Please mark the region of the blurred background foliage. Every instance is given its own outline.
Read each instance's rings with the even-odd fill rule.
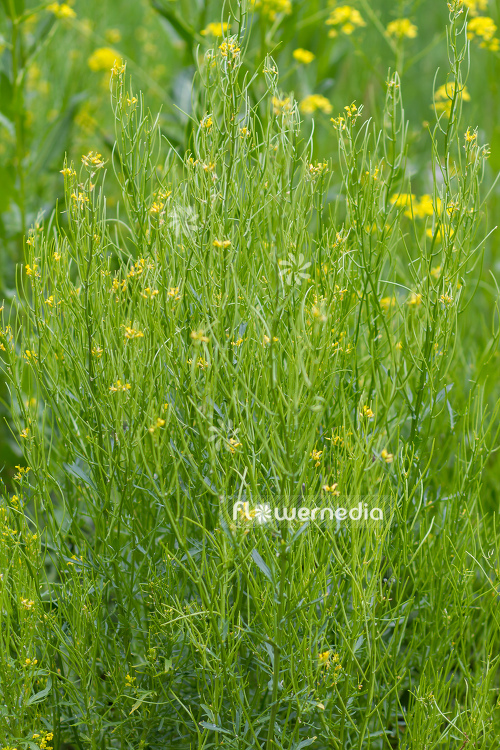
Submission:
[[[161,111],[159,122],[162,134],[178,152],[187,151],[192,130],[193,81],[198,60],[212,45],[221,43],[220,33],[243,35],[242,46],[246,47],[242,75],[255,76],[251,90],[257,102],[264,89],[263,65],[266,54],[271,54],[279,70],[283,99],[275,104],[284,107],[291,92],[300,102],[305,140],[314,132],[314,157],[332,160],[335,172],[336,150],[330,119],[353,102],[364,105],[364,116],[380,118],[389,70],[397,70],[401,78],[406,116],[409,120],[409,172],[412,176],[412,193],[429,193],[431,183],[428,124],[435,119],[433,96],[441,110],[447,106],[438,90],[446,84],[447,59],[446,34],[448,11],[446,0],[413,0],[388,3],[383,0],[356,0],[352,5],[314,0],[250,0],[250,4],[210,0],[77,0],[67,3],[0,0],[0,298],[6,306],[16,293],[16,270],[23,261],[26,230],[43,222],[57,207],[63,196],[63,160],[79,162],[82,154],[94,150],[109,158],[114,144],[114,123],[109,101],[109,73],[115,59],[123,59],[137,89],[141,89],[152,112]],[[469,14],[470,64],[464,108],[464,121],[479,127],[479,140],[491,144],[487,181],[492,188],[485,206],[485,234],[494,227],[499,198],[494,176],[500,168],[500,137],[499,108],[500,56],[498,37],[499,0],[464,0],[464,15]],[[494,397],[498,352],[481,360],[483,343],[490,339],[496,289],[494,275],[498,270],[498,238],[494,232],[486,243],[482,266],[477,271],[477,283],[483,288],[466,323],[469,333],[471,377],[490,378],[490,397]],[[7,482],[14,469],[18,450],[3,420],[0,430],[0,467]],[[107,179],[108,213],[117,209],[111,169]],[[2,403],[8,398],[4,383],[0,385]],[[481,361],[481,373],[472,372]]]

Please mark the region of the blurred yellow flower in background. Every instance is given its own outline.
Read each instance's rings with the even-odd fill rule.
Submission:
[[[113,48],[107,47],[102,47],[96,49],[90,56],[88,59],[88,65],[91,70],[95,72],[109,70],[111,70],[116,60],[120,60],[120,55]]]
[[[318,110],[320,110],[326,114],[329,114],[332,110],[332,105],[326,97],[318,94],[314,94],[303,99],[300,103],[299,107],[301,112],[305,114],[311,114]]]
[[[306,64],[311,63],[315,58],[315,56],[311,51],[300,48],[298,48],[293,51],[293,57],[299,62]]]
[[[401,39],[405,37],[410,38],[414,38],[417,36],[418,30],[417,26],[413,24],[406,18],[400,18],[389,23],[387,27],[387,33],[391,36]]]

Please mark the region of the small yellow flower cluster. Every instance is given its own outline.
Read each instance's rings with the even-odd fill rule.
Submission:
[[[46,7],[46,10],[51,13],[57,18],[62,19],[67,19],[74,18],[76,15],[75,11],[67,4],[65,3],[60,4],[56,2],[53,2]]]
[[[112,76],[118,76],[123,74],[125,70],[126,66],[122,61],[121,59],[117,59],[113,65],[111,69]]]
[[[221,37],[228,32],[230,28],[230,24],[226,22],[223,23],[219,22],[212,22],[207,25],[207,27],[200,32],[203,37],[209,35],[215,37]]]
[[[35,263],[32,268],[29,264],[26,264],[25,267],[26,275],[28,276],[32,276],[36,278],[40,276],[40,273],[37,265]]]
[[[90,56],[87,61],[89,67],[92,71],[96,72],[110,70],[115,74],[114,67],[117,63],[121,66],[122,62],[118,53],[113,48],[107,47],[102,47],[96,49]]]
[[[413,24],[406,18],[400,18],[389,23],[387,27],[387,33],[388,35],[397,39],[410,38],[414,38],[417,36],[418,30],[417,26]]]
[[[25,665],[28,666],[33,666],[37,664],[39,660],[35,659],[26,658],[25,661]]]
[[[136,679],[135,677],[131,677],[128,673],[125,678],[125,682],[127,687],[132,687],[136,681]]]
[[[4,339],[7,344],[12,350],[14,347],[12,343],[13,341],[13,336],[12,329],[9,324],[4,330],[0,329],[0,351],[7,351],[5,344],[3,343],[1,339]],[[4,309],[2,307],[0,310]]]
[[[329,169],[329,166],[327,162],[317,162],[315,164],[310,163],[308,169],[308,175],[311,177],[316,177],[326,173]]]
[[[223,240],[219,240],[217,239],[213,241],[213,246],[217,248],[224,248],[224,249],[231,246],[231,242],[229,239]]]
[[[71,197],[73,201],[74,201],[77,206],[81,208],[81,207],[85,206],[86,203],[89,203],[89,198],[82,193],[79,192],[77,193],[72,192]]]
[[[21,597],[20,599],[20,603],[23,609],[28,610],[28,611],[33,610],[35,604],[33,600],[30,600],[26,598]]]
[[[27,475],[30,470],[30,467],[22,467],[18,465],[14,466],[18,471],[16,475],[14,475],[14,479],[18,481],[20,481]]]
[[[301,63],[305,64],[309,64],[315,59],[315,55],[310,51],[302,48],[298,48],[293,51],[293,55],[294,59]]]
[[[237,58],[241,50],[235,38],[234,39],[223,42],[219,47],[220,52],[223,57],[227,59],[228,63],[232,61]]]
[[[441,199],[437,198],[435,204],[432,196],[428,194],[423,194],[418,200],[414,194],[401,193],[399,194],[393,194],[390,199],[391,204],[399,208],[405,208],[404,214],[410,218],[424,218],[429,216],[433,216],[435,212],[439,213],[441,209],[442,203]]]
[[[393,454],[388,452],[385,448],[381,452],[381,456],[382,460],[386,463],[392,463],[394,458]]]
[[[337,37],[339,29],[343,34],[350,35],[358,28],[361,27],[366,26],[366,23],[362,17],[358,10],[349,5],[335,7],[326,22],[327,25],[334,27],[329,32],[329,37]]]
[[[469,21],[467,29],[467,37],[470,39],[482,39],[479,46],[482,48],[486,48],[492,51],[498,51],[500,48],[500,40],[494,35],[497,30],[497,26],[491,17],[483,16],[476,16]]]
[[[112,392],[123,392],[127,391],[131,389],[131,385],[127,383],[122,383],[120,379],[117,379],[116,384],[109,387],[109,391]]]
[[[386,312],[391,308],[389,307],[395,306],[396,302],[396,298],[394,296],[392,297],[385,297],[380,299],[380,306],[384,312]]]
[[[141,291],[141,296],[145,299],[152,299],[160,294],[158,289],[152,289],[148,287],[146,287],[142,293]]]
[[[97,152],[91,151],[86,155],[82,155],[82,162],[85,166],[90,167],[94,169],[98,169],[104,167],[104,162],[101,154]]]
[[[344,107],[345,115],[340,115],[336,118],[331,118],[334,128],[340,131],[345,130],[347,127],[348,123],[355,123],[358,117],[360,117],[361,111],[361,106],[359,109],[354,102],[350,105],[347,105]]]
[[[332,664],[336,664],[335,669],[340,671],[342,668],[339,659],[338,653],[333,653],[329,650],[318,654],[318,659],[320,666],[326,669],[330,668]]]
[[[125,341],[137,338],[143,338],[144,334],[143,332],[130,326],[123,325],[122,326],[124,329],[124,335]]]
[[[332,113],[332,106],[328,99],[322,95],[318,94],[313,94],[303,99],[300,103],[299,107],[301,112],[305,114],[311,114],[318,110],[320,110],[326,114]]]
[[[70,177],[76,177],[76,171],[69,167],[63,168],[65,169],[60,170],[60,173],[69,178]]]
[[[251,0],[251,5],[253,10],[258,10],[272,21],[274,21],[277,15],[281,13],[285,15],[291,14],[292,10],[292,5],[291,0]]]
[[[155,431],[165,426],[166,423],[164,419],[158,417],[155,424],[149,427],[148,430],[150,434],[154,434]]]
[[[451,111],[452,102],[455,96],[455,82],[453,81],[439,87],[435,94],[435,103],[434,105],[437,112],[443,112],[448,116],[450,115]],[[463,101],[470,101],[471,98],[466,86],[464,84],[458,93],[462,98]]]
[[[227,446],[230,453],[234,455],[236,451],[237,448],[242,447],[242,444],[235,438],[233,437],[229,439]]]
[[[154,201],[151,206],[149,212],[153,215],[161,213],[164,207],[164,205],[162,202]]]
[[[290,97],[287,97],[283,99],[273,96],[272,99],[273,111],[275,115],[287,113],[291,111],[292,105],[292,101]]]
[[[264,335],[262,345],[265,346],[269,345],[271,342],[271,338],[266,335]],[[272,340],[276,343],[277,342],[279,341],[278,337],[274,336]]]
[[[201,129],[205,129],[209,132],[211,131],[213,124],[213,120],[212,116],[208,115],[207,115],[201,120],[200,125]]]
[[[422,301],[422,295],[423,294],[419,293],[412,292],[409,299],[407,300],[407,304],[410,306],[417,307],[421,305]]]
[[[201,356],[199,356],[195,363],[198,368],[202,369],[206,369],[209,367],[209,363]],[[187,362],[190,366],[193,362],[192,358],[189,358]]]
[[[172,298],[176,301],[179,301],[181,298],[179,294],[179,287],[173,287],[168,289],[167,295]]]
[[[152,269],[154,268],[154,264],[150,262],[146,265],[146,261],[144,258],[140,258],[131,268],[127,275],[127,278],[134,278],[141,275],[144,272],[145,268]]]
[[[482,11],[486,11],[488,7],[488,0],[460,0],[461,4],[465,5],[469,11],[470,15],[474,16],[478,15],[478,13]]]
[[[320,467],[321,463],[321,458],[323,451],[319,451],[315,449],[311,452],[310,456],[315,463],[315,467]]]
[[[366,405],[364,405],[361,410],[359,415],[363,418],[371,419],[374,417],[374,413],[370,407]]]
[[[323,485],[322,490],[327,493],[329,493],[335,496],[339,496],[341,492],[336,489],[338,487],[338,483],[333,483],[332,485],[328,485],[328,484]]]
[[[201,330],[193,331],[190,333],[190,337],[196,345],[203,342],[206,343],[210,341],[208,337],[204,335],[204,331],[200,329]]]
[[[37,741],[36,742],[41,750],[53,750],[52,746],[47,743],[52,741],[54,736],[52,732],[48,732],[44,730],[40,730],[42,731],[33,735],[33,739]]]

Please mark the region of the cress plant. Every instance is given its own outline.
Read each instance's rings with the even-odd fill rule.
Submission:
[[[192,90],[191,136],[184,152],[167,140],[118,59],[110,82],[116,138],[110,159],[94,150],[63,166],[66,205],[29,231],[15,305],[1,325],[0,349],[9,392],[10,428],[21,453],[12,491],[3,491],[1,509],[0,741],[5,748],[287,748],[492,748],[499,735],[498,541],[491,470],[498,439],[498,399],[484,378],[471,378],[470,335],[464,322],[474,309],[487,226],[484,216],[487,147],[462,115],[469,44],[460,3],[453,2],[447,36],[450,63],[428,132],[428,192],[413,191],[401,77],[389,73],[381,121],[364,117],[360,101],[332,114],[331,136],[339,155],[315,158],[313,136],[305,138],[298,102],[281,87],[276,63],[270,55],[254,74],[244,67],[245,38],[228,32],[201,59]],[[381,505],[384,521],[258,521],[263,504],[281,507],[345,506],[357,498]],[[493,369],[499,334],[495,316],[485,350],[473,364]],[[118,209],[110,214],[105,186],[112,175],[119,187]],[[256,75],[265,92],[256,99]]]

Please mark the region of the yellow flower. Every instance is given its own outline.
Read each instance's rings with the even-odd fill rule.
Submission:
[[[328,115],[332,110],[332,105],[326,97],[318,94],[313,94],[303,99],[300,103],[300,111],[305,114],[312,114],[318,109]]]
[[[323,491],[329,493],[330,493],[336,496],[340,495],[340,492],[336,489],[338,485],[338,483],[334,483],[331,485],[326,484],[322,486]]]
[[[120,55],[113,49],[109,47],[103,47],[95,50],[88,59],[88,65],[92,71],[97,72],[99,71],[112,70],[117,60],[121,65]]]
[[[293,51],[293,57],[299,62],[305,64],[309,64],[315,59],[315,55],[311,52],[302,48],[298,48]]]
[[[158,429],[162,427],[166,424],[165,420],[161,418],[157,418],[155,425],[153,425],[147,429],[152,434]]]
[[[225,22],[224,23],[218,22],[212,22],[207,25],[207,27],[201,31],[201,35],[205,36],[210,35],[216,37],[222,37],[230,28],[230,24]]]
[[[399,208],[408,207],[412,205],[416,200],[416,196],[413,194],[399,193],[401,194],[393,194],[390,199],[391,204]],[[407,209],[404,214],[411,216],[411,210],[408,208]]]
[[[432,277],[438,279],[441,273],[441,266],[436,266],[438,267],[433,267],[430,272],[430,273]]]
[[[190,337],[195,343],[199,343],[203,342],[207,343],[210,339],[208,337],[204,335],[204,331],[200,329],[201,330],[195,331],[190,332]]]
[[[439,242],[442,241],[442,234],[441,229],[438,229],[436,233],[433,229],[429,228],[426,229],[426,234],[431,240],[435,238],[435,241]]]
[[[328,667],[330,663],[330,656],[331,652],[328,650],[326,651],[318,654],[318,660],[320,664],[320,666],[328,668]]]
[[[286,97],[285,99],[279,99],[278,97],[272,96],[273,111],[275,115],[282,114],[290,111],[292,106],[292,102],[290,97]]]
[[[352,34],[356,28],[366,26],[366,24],[358,10],[348,5],[340,6],[334,9],[326,22],[326,24],[337,28],[332,28],[329,32],[329,37],[335,37],[339,34],[337,29],[339,26],[341,32],[347,35]]]
[[[86,167],[100,168],[104,166],[104,162],[100,153],[91,151],[86,155],[82,155],[82,162]]]
[[[315,467],[319,467],[321,464],[321,458],[323,451],[313,450],[310,455],[313,461],[315,461]]]
[[[219,248],[226,248],[230,246],[231,246],[231,241],[227,239],[225,240],[217,240],[217,239],[213,241],[213,246]]]
[[[229,451],[234,455],[238,447],[242,447],[242,444],[235,438],[233,437],[229,439],[228,444],[227,446]]]
[[[272,21],[274,21],[278,13],[282,13],[288,16],[292,11],[292,7],[291,0],[251,0],[251,5],[253,10],[258,10]]]
[[[219,47],[222,56],[228,58],[229,61],[235,58],[239,54],[241,50],[236,41],[224,41]]]
[[[76,16],[75,12],[68,4],[64,3],[60,4],[56,2],[49,4],[46,8],[46,10],[56,16],[56,18],[64,19],[73,18]]]
[[[388,23],[387,30],[388,35],[401,39],[405,37],[410,38],[416,38],[418,31],[417,26],[413,24],[406,18],[400,18]]]
[[[488,0],[461,0],[462,3],[469,9],[470,15],[474,16],[478,14],[478,12],[487,10],[488,6]]]
[[[497,29],[497,27],[492,18],[485,16],[478,16],[469,21],[467,29],[467,37],[470,39],[474,39],[474,37],[479,37],[483,40],[480,45],[482,48],[487,47],[494,50],[497,50],[500,43],[498,39],[494,39],[494,35]]]
[[[124,329],[124,334],[125,340],[128,340],[136,338],[140,338],[144,337],[144,333],[141,331],[125,325],[121,325]]]
[[[371,408],[366,405],[364,405],[360,413],[360,416],[363,417],[370,419],[374,417],[374,413]]]
[[[393,295],[393,297],[385,297],[381,299],[380,300],[380,305],[382,309],[386,312],[390,307],[395,305],[396,303],[396,299]]]
[[[385,449],[384,448],[381,452],[381,458],[387,463],[392,463],[393,461],[394,456]]]
[[[446,306],[451,305],[453,299],[454,298],[447,294],[442,294],[440,297],[440,301]]]
[[[127,383],[122,384],[121,380],[119,379],[118,378],[115,385],[110,386],[109,391],[112,392],[123,392],[131,389],[131,385]]]
[[[407,302],[408,305],[413,306],[418,306],[421,304],[422,300],[422,295],[423,294],[419,293],[412,292],[408,301]]]
[[[451,112],[451,107],[455,94],[455,82],[452,81],[439,87],[435,94],[435,108],[437,112],[445,112],[448,117]],[[466,86],[463,85],[458,93],[461,94],[463,101],[470,101],[471,98]]]
[[[423,194],[420,199],[413,207],[413,212],[415,217],[420,218],[424,218],[427,216],[432,216],[434,213],[434,206],[433,197],[428,194]],[[441,209],[442,204],[441,199],[437,198],[435,206],[437,214]]]

